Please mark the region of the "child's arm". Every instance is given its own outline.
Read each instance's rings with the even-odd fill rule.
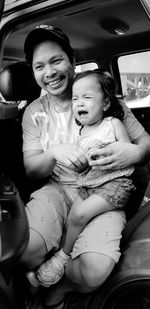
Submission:
[[[120,141],[124,142],[131,143],[131,142],[128,135],[124,125],[123,124],[120,120],[116,118],[112,118],[112,124],[113,126],[116,139],[116,141]]]

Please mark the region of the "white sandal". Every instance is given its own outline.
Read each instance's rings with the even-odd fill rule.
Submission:
[[[58,251],[60,252],[55,253],[53,257],[40,266],[40,267],[37,271],[37,277],[42,285],[45,287],[49,287],[54,284],[58,282],[61,279],[64,274],[64,268],[67,263],[70,259],[70,256],[66,255],[63,251],[63,250]]]

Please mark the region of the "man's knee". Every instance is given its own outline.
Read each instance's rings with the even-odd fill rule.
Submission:
[[[30,233],[29,242],[27,248],[24,253],[21,259],[22,262],[30,268],[36,267],[42,263],[47,252],[47,251],[44,240],[43,239],[40,235],[40,234],[35,231],[31,229],[30,228]]]
[[[80,267],[82,274],[82,276],[86,286],[89,288],[93,289],[97,288],[102,285],[104,281],[105,281],[112,271],[115,265],[115,262],[111,257],[104,255],[96,253],[85,253],[80,256]]]

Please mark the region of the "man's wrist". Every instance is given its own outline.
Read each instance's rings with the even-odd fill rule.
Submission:
[[[146,159],[146,145],[142,144],[138,144],[140,145],[136,145],[137,149],[136,154],[136,160],[135,164],[138,165],[142,163],[144,163],[144,162]]]

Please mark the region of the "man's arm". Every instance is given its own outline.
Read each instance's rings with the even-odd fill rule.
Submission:
[[[27,174],[31,177],[42,178],[49,176],[52,172],[57,162],[60,164],[64,165],[70,169],[75,170],[79,170],[83,168],[83,166],[87,166],[88,162],[88,161],[84,152],[80,147],[74,144],[54,144],[44,152],[41,150],[29,150],[24,152],[24,163]]]
[[[145,130],[142,135],[140,137],[133,141],[134,144],[138,146],[138,155],[136,160],[136,164],[139,164],[144,162],[148,162],[150,159],[150,136]]]

